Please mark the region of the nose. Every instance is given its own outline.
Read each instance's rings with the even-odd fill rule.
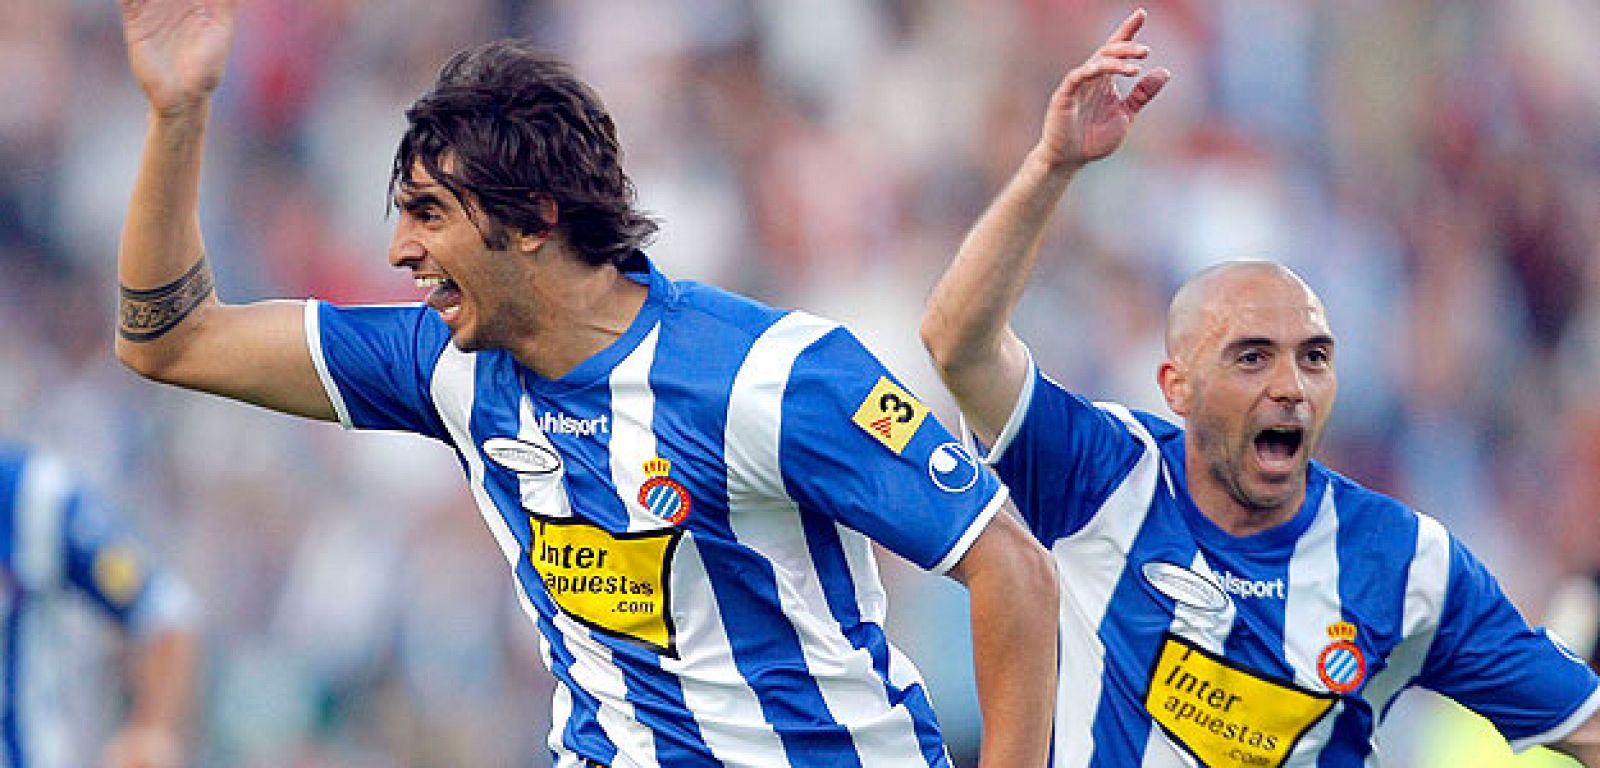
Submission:
[[[1296,363],[1292,356],[1281,356],[1274,364],[1272,374],[1268,382],[1268,396],[1273,400],[1286,403],[1298,403],[1306,399],[1306,391],[1304,373]]]
[[[409,226],[402,220],[395,228],[388,251],[389,263],[396,268],[403,268],[414,265],[422,260],[426,252],[422,245],[412,235]]]

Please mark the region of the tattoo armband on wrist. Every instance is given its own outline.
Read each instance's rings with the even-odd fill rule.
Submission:
[[[119,336],[130,341],[152,341],[164,335],[179,324],[213,292],[214,284],[205,260],[201,259],[182,276],[164,286],[148,289],[135,289],[120,285]]]

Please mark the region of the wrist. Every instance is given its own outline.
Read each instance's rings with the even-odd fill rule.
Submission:
[[[195,98],[159,102],[152,100],[149,105],[149,115],[153,121],[170,124],[185,124],[205,120],[209,114],[212,96],[208,93]]]
[[[1087,164],[1087,160],[1067,158],[1045,146],[1041,144],[1034,147],[1028,154],[1024,161],[1024,165],[1045,176],[1069,179],[1073,176]]]

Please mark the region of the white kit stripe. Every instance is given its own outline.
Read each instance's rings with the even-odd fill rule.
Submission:
[[[913,721],[906,707],[891,707],[868,650],[853,648],[833,620],[807,544],[797,504],[785,493],[779,459],[783,397],[794,361],[807,348],[838,326],[801,312],[792,312],[773,325],[756,341],[736,374],[729,403],[726,455],[729,476],[730,522],[738,541],[767,555],[773,567],[780,600],[800,640],[802,654],[834,719],[850,729],[863,765],[896,765],[908,760],[904,747],[918,745]],[[870,579],[870,590],[881,590],[875,571],[850,573],[857,584]]]
[[[610,379],[612,429],[609,444],[610,473],[621,502],[629,515],[628,529],[632,531],[660,529],[669,525],[637,503],[639,489],[647,478],[644,468],[645,462],[657,457],[657,442],[653,429],[655,406],[654,394],[649,385],[649,373],[653,365],[659,336],[659,324],[641,342],[630,354],[613,369]]]
[[[1099,513],[1079,532],[1056,542],[1052,549],[1061,579],[1061,646],[1058,651],[1061,668],[1056,707],[1055,753],[1057,766],[1067,768],[1087,765],[1094,751],[1092,725],[1102,693],[1105,649],[1098,634],[1116,586],[1124,570],[1132,543],[1145,521],[1160,475],[1161,457],[1153,437],[1126,408],[1115,404],[1096,404],[1125,423],[1144,448],[1136,464],[1103,505]],[[1093,647],[1083,647],[1084,638],[1093,638]]]
[[[1337,549],[1339,522],[1331,480],[1323,488],[1322,499],[1311,525],[1298,539],[1289,563],[1288,584],[1284,613],[1284,655],[1294,672],[1296,684],[1308,690],[1327,691],[1317,672],[1318,659],[1323,649],[1333,641],[1327,632],[1330,626],[1344,620],[1339,596],[1340,568]],[[1336,703],[1299,741],[1285,764],[1291,766],[1315,766],[1318,753],[1331,737],[1334,725],[1345,709],[1342,701]]]

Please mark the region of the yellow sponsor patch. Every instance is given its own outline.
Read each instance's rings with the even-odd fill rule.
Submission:
[[[531,514],[530,560],[553,601],[566,613],[586,626],[626,638],[658,652],[677,658],[668,587],[671,558],[683,531],[677,527],[653,531],[611,533],[591,524],[569,518],[555,518]]]
[[[97,588],[109,601],[118,606],[126,606],[135,598],[143,585],[144,577],[138,556],[131,548],[123,545],[115,545],[103,549],[96,555],[91,566],[91,574]]]
[[[880,376],[879,380],[858,408],[851,421],[899,455],[928,415],[928,409],[903,388],[886,377]]]
[[[1281,765],[1301,737],[1330,710],[1337,697],[1330,694],[1311,692],[1243,670],[1175,635],[1168,634],[1153,672],[1145,703],[1148,712],[1174,742],[1187,749],[1201,764],[1213,768],[1232,766],[1275,768]]]

